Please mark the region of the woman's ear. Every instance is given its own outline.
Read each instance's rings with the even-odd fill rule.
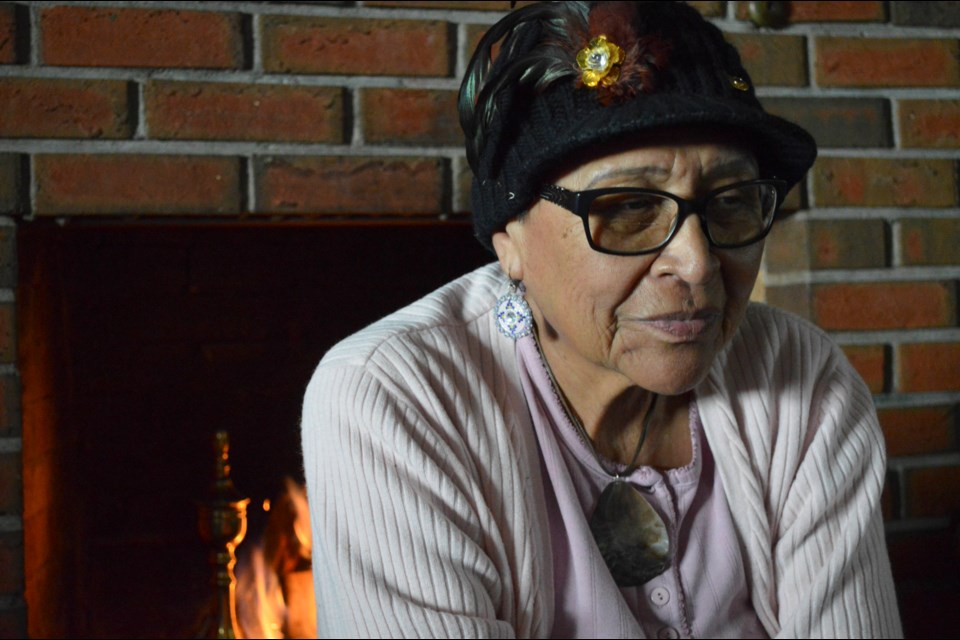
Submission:
[[[494,233],[492,237],[492,243],[503,272],[512,280],[523,280],[523,264],[521,246],[522,234],[521,223],[515,218],[507,224],[505,229]]]

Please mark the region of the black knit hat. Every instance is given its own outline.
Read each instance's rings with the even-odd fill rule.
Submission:
[[[630,135],[673,126],[708,126],[737,134],[756,155],[762,176],[782,179],[791,186],[800,180],[816,158],[816,143],[801,127],[765,112],[756,97],[754,87],[734,47],[725,41],[720,30],[683,2],[543,2],[516,9],[487,31],[471,61],[460,92],[460,118],[467,140],[467,155],[474,175],[471,193],[475,233],[482,244],[492,250],[491,235],[535,203],[544,184],[558,169],[596,145],[623,140]],[[586,86],[576,55],[601,34],[621,48],[622,62],[609,78],[594,87]],[[502,39],[500,52],[491,65],[491,49]]]

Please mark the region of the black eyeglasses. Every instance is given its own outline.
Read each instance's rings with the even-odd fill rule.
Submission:
[[[546,185],[541,192],[541,197],[581,217],[589,245],[596,251],[617,255],[638,255],[658,251],[671,241],[687,215],[697,213],[700,217],[707,239],[712,246],[725,249],[742,247],[759,241],[769,232],[786,189],[786,182],[774,179],[759,179],[731,184],[715,190],[696,200],[685,199],[668,192],[638,188],[608,188],[573,192],[556,185]]]

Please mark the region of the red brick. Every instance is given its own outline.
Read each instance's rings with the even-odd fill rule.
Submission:
[[[800,125],[812,134],[820,147],[844,148],[893,147],[889,104],[888,100],[877,98],[763,98],[761,103],[770,112]]]
[[[902,159],[821,157],[815,163],[810,175],[816,206],[869,206],[950,207],[956,204],[956,179],[954,163],[947,159]]]
[[[808,84],[805,38],[801,36],[765,35],[738,33],[730,33],[725,36],[739,51],[741,59],[753,82],[759,86],[804,86]]]
[[[931,282],[882,282],[878,283],[828,284],[814,286],[812,302],[814,321],[823,328],[830,330],[902,329],[953,326],[956,322],[956,312],[957,300],[953,283]]]
[[[265,212],[327,213],[342,214],[436,214],[442,212],[443,168],[439,159],[356,157],[290,157],[268,159],[259,163],[256,180],[261,197],[257,210]]]
[[[148,84],[145,93],[145,106],[149,137],[163,139],[287,141],[329,143],[338,144],[344,142],[344,102],[342,89],[326,87],[154,81]]]
[[[19,378],[14,375],[7,374],[0,376],[0,437],[18,437],[21,433],[21,400]]]
[[[885,8],[885,2],[879,1],[861,1],[815,1],[791,2],[790,20],[795,23],[806,22],[837,22],[848,21],[881,22],[886,19]]]
[[[842,348],[848,359],[864,380],[872,393],[881,393],[886,389],[887,348],[882,345],[847,345]]]
[[[15,363],[16,359],[15,305],[12,303],[0,303],[0,363],[11,364]]]
[[[449,76],[451,71],[451,55],[448,23],[438,21],[379,20],[265,16],[262,25],[264,67],[268,72],[422,76]]]
[[[0,136],[12,138],[130,138],[132,127],[129,115],[128,84],[122,81],[45,79],[35,78],[2,78],[0,82]]]
[[[790,217],[775,223],[765,243],[764,260],[767,270],[772,273],[778,273],[809,269],[810,264],[809,245],[809,239],[810,221]]]
[[[42,61],[49,65],[78,66],[212,68],[224,69],[239,68],[243,65],[241,18],[237,13],[60,6],[43,10],[40,20]]]
[[[885,438],[888,455],[892,457],[942,453],[956,447],[955,436],[957,413],[955,407],[944,406],[940,407],[891,408],[878,410],[878,416]]]
[[[363,112],[362,117],[364,138],[367,143],[388,143],[462,146],[463,135],[459,125],[457,107],[457,93],[452,91],[389,89],[369,89],[362,93]]]
[[[818,22],[883,22],[886,18],[884,2],[878,1],[803,1],[799,2],[789,2],[789,23]],[[749,2],[737,2],[737,18],[742,19],[748,19]]]
[[[960,467],[941,467],[912,470],[907,477],[907,514],[912,517],[946,517],[957,516],[960,511]]]
[[[10,452],[8,453],[0,453],[0,513],[7,514],[20,514],[22,510],[22,501],[23,485],[20,464],[20,452]]]
[[[960,391],[960,343],[914,343],[899,345],[897,352],[897,365],[899,376],[899,390],[905,392],[956,391]]]
[[[904,265],[914,266],[955,265],[960,264],[960,219],[954,218],[908,219],[901,221],[899,225],[900,242],[902,249],[902,261]]]
[[[951,149],[960,147],[960,100],[901,100],[900,104],[899,119],[901,134],[901,143],[903,147],[929,148],[940,148]]]
[[[480,40],[486,32],[490,25],[485,25],[472,24],[467,25],[466,36],[466,49],[468,53],[468,56],[473,54]]]
[[[900,26],[911,26],[934,27],[943,29],[960,27],[960,2],[953,1],[929,2],[901,2],[891,2],[892,16],[892,24]]]
[[[878,268],[886,265],[886,224],[880,220],[825,220],[812,222],[809,234],[810,240],[810,267],[814,269],[837,269]]]
[[[816,39],[816,81],[822,86],[883,87],[951,87],[960,86],[960,49],[956,40],[919,39],[886,39],[855,37],[824,37]]]
[[[239,213],[241,200],[240,193],[239,161],[235,158],[194,156],[106,155],[55,155],[36,155],[34,162],[36,178],[36,213],[41,214],[179,214]]]
[[[803,270],[875,268],[881,268],[887,265],[887,234],[885,221],[879,220],[804,220],[788,219],[777,223],[767,240],[765,257],[767,269],[773,273]]]
[[[17,30],[15,8],[13,4],[3,3],[0,6],[0,64],[12,64],[16,62],[17,54]]]

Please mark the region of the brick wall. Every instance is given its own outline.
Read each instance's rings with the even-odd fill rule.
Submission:
[[[16,342],[17,229],[40,219],[263,219],[277,224],[306,218],[363,217],[463,218],[467,215],[468,170],[462,155],[454,105],[456,89],[471,46],[508,2],[0,2],[0,637],[21,637],[26,629],[23,479],[25,461],[49,452],[23,440]],[[835,335],[874,393],[891,455],[884,513],[909,636],[957,628],[960,493],[960,330],[957,325],[960,266],[960,2],[791,2],[784,26],[758,29],[749,19],[747,2],[695,2],[739,47],[769,109],[809,127],[821,144],[821,155],[808,178],[789,198],[798,214],[775,230],[768,243],[761,296],[810,318]]]

